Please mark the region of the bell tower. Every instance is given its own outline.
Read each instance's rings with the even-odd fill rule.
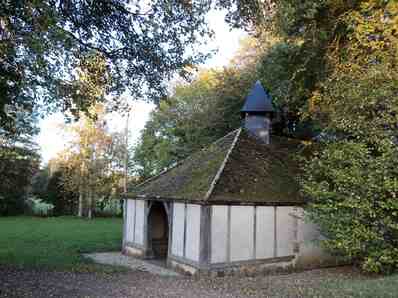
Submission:
[[[241,110],[241,116],[244,120],[244,128],[251,134],[266,144],[270,144],[271,124],[271,120],[274,113],[275,112],[272,104],[272,100],[271,96],[267,93],[259,81],[257,81],[253,87],[249,94],[246,98],[245,104]]]

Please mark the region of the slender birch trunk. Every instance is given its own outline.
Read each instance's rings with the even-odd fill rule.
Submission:
[[[83,217],[84,211],[84,203],[83,205],[84,199],[84,191],[85,189],[84,184],[85,176],[84,178],[85,172],[85,164],[84,157],[80,168],[80,174],[79,189],[78,216],[79,217]]]
[[[125,154],[124,159],[125,157],[124,164],[124,193],[127,193],[128,177],[128,164],[129,160],[128,147],[129,142],[128,144],[129,139],[128,138],[129,122],[131,107],[130,110],[128,112],[126,120],[125,133]]]
[[[82,187],[80,187],[79,192],[78,210],[78,217],[83,217],[83,194]]]
[[[88,219],[92,219],[93,215],[93,194],[91,189],[89,190],[88,199],[88,211],[87,215]]]

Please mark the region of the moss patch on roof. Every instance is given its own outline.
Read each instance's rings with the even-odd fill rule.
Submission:
[[[298,166],[297,157],[303,146],[301,142],[297,140],[275,136],[271,136],[271,144],[267,145],[260,142],[245,131],[242,131],[236,144],[231,153],[220,177],[209,199],[211,201],[245,202],[256,203],[268,203],[273,204],[303,202],[299,194],[299,190],[298,175],[300,170]]]
[[[175,166],[156,177],[138,185],[132,195],[138,195],[150,197],[156,197],[191,200],[203,200],[210,187],[210,186],[222,164],[239,130],[230,133],[204,149],[195,153]]]
[[[283,205],[300,204],[304,202],[299,193],[298,176],[300,172],[297,159],[306,148],[301,141],[282,137],[271,136],[271,144],[267,145],[250,135],[244,130],[238,130],[234,131],[212,144],[207,148],[195,153],[175,166],[157,176],[137,186],[135,190],[131,195],[135,197],[142,196],[150,199],[161,198],[166,199],[198,201],[212,203],[229,203]]]

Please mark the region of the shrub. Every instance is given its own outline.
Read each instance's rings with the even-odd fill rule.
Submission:
[[[395,145],[386,143],[382,151],[375,152],[371,150],[367,144],[356,143],[352,141],[340,141],[332,143],[325,144],[321,152],[305,165],[305,178],[303,182],[303,192],[310,199],[307,209],[310,219],[320,224],[321,229],[327,238],[321,244],[335,253],[342,254],[361,264],[363,269],[370,272],[382,272],[387,273],[398,270],[398,151]]]
[[[53,214],[54,209],[54,205],[47,203],[43,202],[43,200],[33,197],[29,197],[26,201],[27,213],[31,215],[38,216],[44,216],[42,217],[52,216]]]

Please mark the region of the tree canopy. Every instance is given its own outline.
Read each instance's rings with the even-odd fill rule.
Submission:
[[[90,98],[72,96],[80,91],[74,83],[79,68],[91,68],[91,73],[95,75],[94,66],[100,73],[105,69],[111,79],[107,81],[106,94],[115,100],[114,106],[120,106],[116,96],[128,89],[132,98],[140,98],[157,99],[165,94],[167,79],[177,72],[185,76],[185,67],[194,65],[202,60],[205,56],[194,51],[192,46],[201,42],[210,34],[205,24],[205,14],[210,7],[208,1],[199,1],[159,0],[147,2],[118,0],[105,1],[85,1],[77,0],[59,1],[48,0],[44,1],[2,1],[0,5],[0,85],[1,89],[0,106],[0,121],[2,130],[9,133],[15,133],[22,127],[29,128],[30,123],[25,116],[34,117],[38,112],[58,110],[72,112],[76,117],[79,111],[87,111],[91,104]],[[93,54],[101,56],[101,62],[89,65],[85,62],[86,58]]]
[[[0,215],[14,215],[22,213],[24,210],[24,205],[25,199],[30,187],[31,179],[35,173],[39,170],[39,166],[40,158],[37,152],[34,148],[29,148],[18,146],[0,146],[0,171],[1,175],[0,184]]]
[[[77,123],[66,125],[65,129],[70,132],[71,139],[67,144],[67,148],[51,161],[50,166],[53,173],[48,185],[53,187],[52,191],[54,203],[55,207],[59,206],[64,210],[71,205],[76,205],[77,208],[76,213],[80,216],[92,217],[97,203],[100,199],[104,201],[114,198],[116,194],[121,192],[122,167],[125,151],[124,136],[119,133],[113,133],[109,132],[106,122],[106,113],[103,105],[97,105],[89,111],[97,116],[95,120],[89,117],[82,115],[80,119]],[[49,184],[53,178],[53,184]]]
[[[222,69],[204,70],[200,71],[194,81],[189,84],[181,83],[176,85],[173,95],[161,101],[159,106],[152,114],[142,133],[141,139],[135,148],[133,158],[134,166],[142,179],[155,174],[179,160],[183,159],[193,152],[198,150],[226,134],[239,126],[241,121],[239,112],[243,104],[245,96],[251,87],[256,73],[252,68],[257,58],[256,53],[242,49],[241,53],[237,55],[231,65]],[[253,42],[247,41],[243,48],[249,49]]]

